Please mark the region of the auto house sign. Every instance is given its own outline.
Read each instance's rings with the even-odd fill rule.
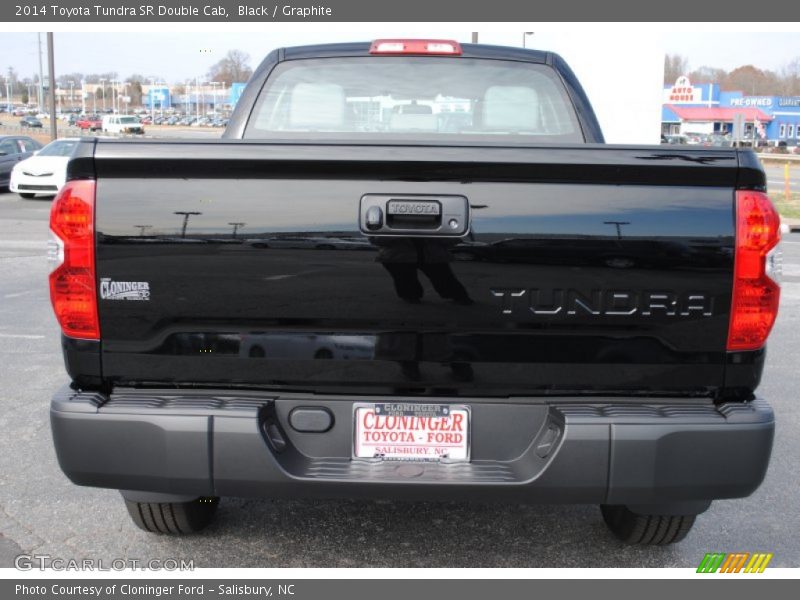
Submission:
[[[701,88],[693,86],[687,76],[683,75],[678,78],[669,91],[665,89],[665,103],[677,104],[682,103],[697,104],[702,102],[702,95]]]

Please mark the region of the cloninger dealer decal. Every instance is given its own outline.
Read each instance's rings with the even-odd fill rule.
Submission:
[[[109,278],[101,278],[100,287],[100,297],[104,300],[122,300],[149,301],[150,297],[150,293],[149,282],[114,281]]]

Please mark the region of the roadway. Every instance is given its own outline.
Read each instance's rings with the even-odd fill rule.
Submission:
[[[772,192],[783,192],[785,183],[785,167],[771,162],[764,166],[767,176],[768,191]],[[800,162],[791,162],[789,169],[789,174],[790,190],[794,192],[800,192]]]

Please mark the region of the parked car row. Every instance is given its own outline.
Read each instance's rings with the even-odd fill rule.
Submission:
[[[142,117],[141,120],[144,125],[186,126],[221,127],[227,126],[229,118],[225,117],[217,116],[205,116],[198,119],[196,116],[186,115],[157,116],[154,118],[148,115]]]
[[[677,134],[661,135],[661,144],[681,144],[698,145],[708,147],[731,147],[733,143],[730,135],[714,134],[695,134],[690,133],[686,134]]]
[[[133,114],[127,115],[114,113],[111,109],[94,113],[81,113],[80,109],[66,109],[57,115],[57,118],[68,126],[90,131],[112,131],[103,127],[103,119],[135,119],[140,126],[153,125],[210,127],[226,127],[229,120],[228,116],[210,113],[199,118],[195,115],[172,112],[172,113],[154,116],[142,110],[133,111]],[[19,122],[20,127],[30,127],[39,128],[43,127],[42,119],[49,118],[45,113],[39,114],[35,109],[21,108],[13,108],[9,115],[23,117]],[[3,106],[1,112],[5,112],[7,107]]]

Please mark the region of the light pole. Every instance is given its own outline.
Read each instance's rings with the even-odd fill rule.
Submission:
[[[534,32],[523,32],[522,39],[522,44],[523,48],[526,48],[526,40],[528,36],[530,36],[534,35]]]
[[[617,239],[620,240],[622,239],[622,233],[621,226],[632,224],[630,222],[616,221],[605,221],[602,223],[609,225],[614,225],[616,229]]]
[[[44,86],[43,75],[42,50],[41,33],[37,33],[38,45],[39,69],[38,96],[38,100],[39,112],[44,112]],[[49,85],[53,85],[51,81]]]
[[[50,121],[50,133],[51,141],[55,141],[58,137],[58,128],[56,114],[56,90],[54,52],[54,36],[53,32],[47,32],[46,38],[47,40],[48,64],[48,81],[49,85],[48,89],[49,103],[48,101],[49,110],[48,110]]]
[[[74,107],[74,93],[73,95],[74,89],[74,81],[70,80],[69,84],[70,86],[70,109],[71,111]]]
[[[219,82],[213,81],[208,83],[212,84],[213,104],[214,108],[213,108],[215,115],[217,112],[217,101],[216,86],[219,85]]]
[[[108,80],[104,78],[100,78],[102,95],[103,105],[103,111],[105,114],[106,108],[105,84],[104,86],[104,84]]]
[[[151,113],[151,125],[155,121],[154,108],[154,101],[155,79],[150,77],[151,85],[148,91],[150,103]]]
[[[8,67],[8,76],[6,80],[6,83],[8,91],[8,109],[10,113],[12,109],[13,99],[13,81],[11,76],[13,72],[11,67]]]
[[[228,224],[232,226],[233,227],[232,238],[236,240],[237,233],[239,229],[239,228],[243,227],[247,224],[243,222],[229,222]]]
[[[168,86],[166,82],[159,82],[160,96],[160,101],[159,105],[160,111],[160,116],[163,117],[164,115],[164,106],[165,96],[164,91],[165,89],[169,90]]]
[[[0,75],[3,79],[4,83],[6,102],[6,109],[9,113],[10,111],[10,99],[8,87],[8,79],[1,75]]]
[[[201,212],[191,211],[175,211],[174,214],[179,215],[183,215],[184,218],[181,230],[181,237],[184,238],[186,237],[186,231],[188,223],[190,216],[203,214]]]
[[[196,118],[198,122],[200,118],[200,103],[199,105],[200,99],[199,95],[200,93],[199,78],[200,77],[196,76],[196,99],[195,97],[196,103]]]

